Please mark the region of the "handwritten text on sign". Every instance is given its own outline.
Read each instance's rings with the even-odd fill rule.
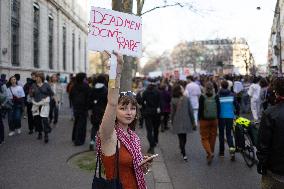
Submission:
[[[90,15],[89,32],[88,36],[89,40],[89,50],[102,51],[106,50],[110,51],[114,50],[122,54],[137,57],[141,57],[142,53],[142,23],[141,18],[136,16],[115,11],[94,7],[92,7]]]

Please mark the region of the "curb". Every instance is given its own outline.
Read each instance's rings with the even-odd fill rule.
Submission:
[[[174,188],[170,177],[169,176],[168,172],[163,156],[163,154],[160,148],[156,146],[155,150],[159,155],[154,161],[152,166],[152,170],[154,181],[155,189],[172,189]]]

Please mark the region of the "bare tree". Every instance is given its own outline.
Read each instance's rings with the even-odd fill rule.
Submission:
[[[122,91],[131,90],[132,83],[132,73],[133,63],[135,60],[135,58],[128,56],[124,56],[124,66],[122,74],[121,83],[121,89]],[[191,3],[181,3],[175,2],[171,4],[168,3],[167,0],[164,0],[164,5],[158,6],[144,12],[143,11],[142,13],[145,2],[145,0],[136,0],[137,11],[136,16],[141,16],[157,9],[169,7],[178,6],[184,8],[182,7],[187,7],[192,11],[197,12],[197,10],[193,7]],[[133,0],[112,0],[112,9],[118,11],[127,13],[132,14],[133,4]]]
[[[144,75],[148,75],[150,73],[148,72],[156,71],[158,69],[160,61],[158,57],[153,57],[146,63],[147,64],[143,67],[142,72]]]
[[[171,56],[173,63],[177,65],[177,67],[187,67],[191,64],[193,65],[194,71],[195,73],[197,68],[197,67],[201,67],[204,60],[204,58],[206,51],[206,47],[198,43],[193,43],[183,42],[174,47],[174,48],[171,54]]]

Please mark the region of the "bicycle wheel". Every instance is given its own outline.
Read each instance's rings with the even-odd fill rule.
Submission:
[[[252,167],[254,165],[255,161],[255,154],[253,144],[249,135],[247,134],[249,133],[244,133],[245,145],[245,147],[242,152],[243,157],[248,167]]]

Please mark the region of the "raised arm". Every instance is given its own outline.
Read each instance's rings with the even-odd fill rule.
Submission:
[[[116,117],[116,111],[118,104],[119,95],[120,81],[123,64],[123,60],[121,56],[117,55],[117,72],[116,70],[117,75],[115,81],[115,88],[111,88],[110,84],[108,87],[108,102],[105,111],[100,128],[99,127],[100,138],[102,142],[102,143],[106,143],[106,141],[108,141],[112,139],[114,133],[114,129]]]

